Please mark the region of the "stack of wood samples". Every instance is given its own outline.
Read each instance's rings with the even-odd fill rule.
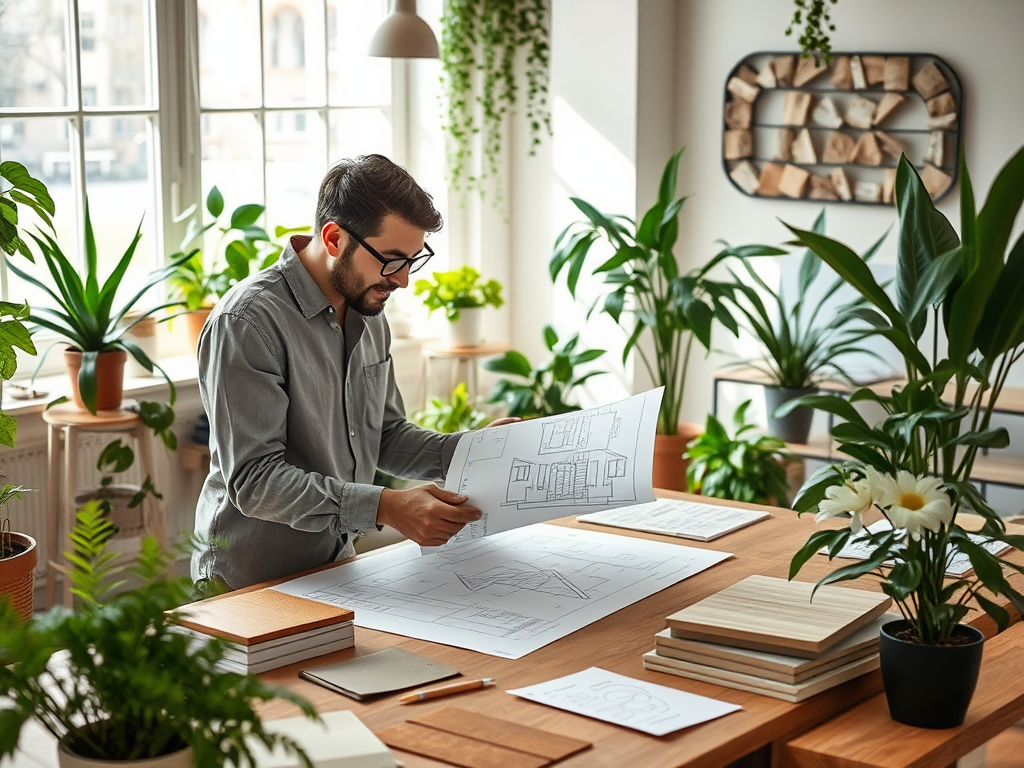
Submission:
[[[885,613],[892,600],[883,594],[843,587],[821,586],[810,600],[814,584],[753,575],[667,618],[668,628],[656,635],[656,648],[643,656],[645,668],[797,702],[878,668],[878,636],[881,625],[900,616]]]

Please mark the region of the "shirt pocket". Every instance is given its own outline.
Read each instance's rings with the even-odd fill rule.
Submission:
[[[378,430],[382,428],[387,397],[391,361],[390,358],[382,362],[362,367],[366,399],[365,418],[368,425],[374,430]]]

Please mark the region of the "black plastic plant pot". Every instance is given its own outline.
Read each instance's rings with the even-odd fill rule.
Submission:
[[[816,394],[817,388],[787,388],[765,385],[764,390],[768,420],[768,433],[788,443],[807,444],[814,414],[814,409],[807,407],[798,407],[784,417],[777,417],[773,415],[776,409],[790,400],[809,395]]]
[[[956,625],[954,636],[969,636],[971,641],[956,645],[925,645],[900,639],[896,635],[911,626],[905,619],[886,623],[881,629],[879,650],[882,679],[891,717],[896,722],[922,728],[941,729],[959,726],[965,719],[979,675],[984,637],[980,631],[967,625]]]

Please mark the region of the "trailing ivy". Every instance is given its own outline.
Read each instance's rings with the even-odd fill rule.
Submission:
[[[547,0],[449,0],[442,21],[442,82],[447,102],[446,129],[450,138],[448,157],[448,179],[455,189],[476,189],[483,193],[486,179],[497,180],[503,140],[503,123],[507,114],[514,113],[519,102],[521,85],[516,76],[516,65],[522,56],[525,78],[525,114],[531,133],[530,155],[534,154],[545,132],[551,134],[550,115],[547,102],[549,74],[549,34],[547,24]],[[483,158],[478,176],[474,171],[472,161],[472,143],[476,134],[482,134]],[[502,200],[499,184],[493,183],[495,204]]]
[[[839,0],[794,0],[795,10],[791,21],[784,34],[789,36],[803,24],[803,29],[799,37],[799,41],[803,59],[813,55],[817,62],[822,58],[831,64],[831,45],[830,34],[837,30],[831,20],[830,5],[835,5]]]

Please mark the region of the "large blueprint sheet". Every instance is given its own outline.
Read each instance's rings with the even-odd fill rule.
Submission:
[[[652,472],[655,431],[664,388],[658,388],[609,405],[566,414],[479,430],[459,442],[446,477],[445,489],[468,495],[469,502],[483,511],[481,519],[465,526],[449,543],[447,547],[507,530],[560,517],[598,511],[653,501]]]
[[[450,645],[515,660],[591,623],[730,557],[728,553],[549,525],[533,525],[421,556],[416,545],[403,546],[278,585],[273,589],[353,609],[359,626]]]

